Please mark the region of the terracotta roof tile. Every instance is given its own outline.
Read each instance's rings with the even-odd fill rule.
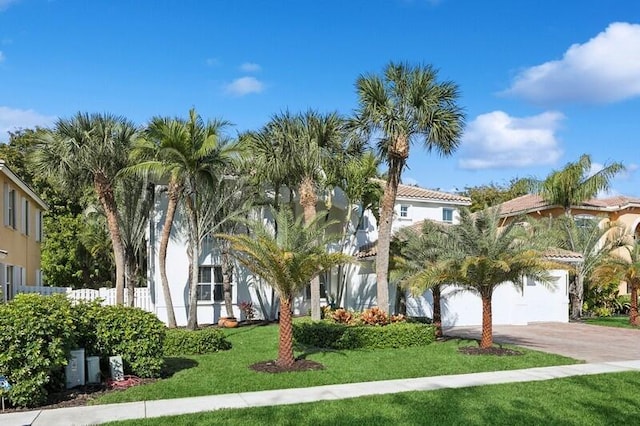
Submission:
[[[533,194],[528,194],[510,200],[499,205],[501,216],[513,216],[538,210],[542,210],[553,207],[542,199],[539,195]],[[597,210],[604,212],[621,210],[633,206],[640,206],[640,198],[629,197],[625,196],[615,196],[606,198],[597,198],[591,199],[575,207]]]
[[[430,200],[460,203],[467,205],[471,205],[471,199],[461,195],[438,191],[428,189],[410,185],[399,184],[398,188],[397,197],[404,198],[426,199]],[[384,187],[385,181],[378,179],[374,180]]]

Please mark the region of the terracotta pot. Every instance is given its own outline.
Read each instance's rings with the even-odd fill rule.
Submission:
[[[236,318],[228,317],[220,317],[218,323],[219,327],[230,328],[234,328],[238,326],[238,322]]]

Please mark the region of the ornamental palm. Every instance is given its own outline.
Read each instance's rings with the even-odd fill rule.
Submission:
[[[147,139],[136,146],[136,157],[143,160],[128,171],[138,173],[150,173],[155,177],[169,177],[169,204],[162,239],[167,245],[171,229],[172,220],[178,200],[182,199],[186,210],[188,242],[187,253],[189,260],[189,310],[187,328],[192,329],[197,328],[197,289],[199,265],[198,260],[201,244],[197,204],[202,192],[216,190],[211,183],[224,174],[236,151],[235,146],[223,136],[222,131],[229,124],[225,121],[213,120],[206,122],[192,109],[187,120],[182,119],[154,118],[147,133]],[[165,278],[163,278],[163,289],[169,289],[166,280],[166,260],[165,261]],[[166,245],[160,254],[160,260],[166,257]],[[170,302],[170,295],[165,291],[167,306]]]
[[[589,155],[583,154],[577,162],[568,162],[564,168],[553,172],[541,182],[535,183],[538,192],[545,201],[552,205],[559,205],[563,207],[567,216],[571,216],[571,208],[596,196],[599,192],[608,190],[610,186],[610,181],[617,174],[625,170],[622,164],[616,162],[606,165],[596,173],[592,173],[592,163]]]
[[[356,83],[359,102],[353,125],[367,136],[374,135],[378,137],[377,148],[380,155],[386,160],[388,167],[388,174],[381,206],[379,229],[378,250],[376,261],[377,289],[377,304],[384,311],[389,312],[388,287],[387,277],[389,262],[389,250],[394,207],[396,195],[402,172],[408,160],[410,145],[414,142],[420,140],[429,152],[436,150],[439,154],[447,156],[452,154],[458,147],[464,121],[464,115],[457,103],[459,95],[458,88],[453,82],[437,82],[437,71],[430,66],[410,66],[406,64],[390,63],[386,68],[383,76],[369,75],[359,77]]]
[[[249,223],[251,234],[231,235],[225,234],[217,236],[231,242],[232,254],[247,269],[270,284],[278,293],[280,301],[278,365],[285,368],[294,365],[292,319],[292,298],[305,287],[310,280],[329,268],[350,261],[351,257],[341,253],[327,253],[326,245],[336,240],[325,232],[332,222],[324,222],[324,214],[319,213],[310,222],[304,222],[302,218],[293,219],[292,213],[284,210],[274,213],[278,230],[277,235],[260,220]]]
[[[118,210],[114,190],[116,176],[120,170],[127,166],[128,153],[132,144],[140,135],[136,126],[125,118],[108,114],[99,114],[77,113],[74,117],[67,119],[59,119],[52,129],[38,134],[37,139],[37,147],[33,154],[33,163],[38,173],[58,179],[63,186],[72,189],[87,186],[92,186],[105,214],[113,251],[116,270],[116,303],[124,304],[125,262],[121,232],[118,223]]]
[[[502,284],[510,283],[522,290],[525,277],[529,277],[547,286],[553,286],[553,279],[548,270],[557,269],[562,266],[545,258],[542,250],[538,249],[523,227],[515,221],[500,229],[500,218],[498,209],[494,208],[484,210],[473,214],[466,208],[460,210],[460,224],[451,227],[448,233],[455,248],[450,270],[450,282],[460,285],[466,290],[471,291],[479,295],[482,301],[482,334],[480,348],[489,348],[492,344],[492,296],[495,289]]]

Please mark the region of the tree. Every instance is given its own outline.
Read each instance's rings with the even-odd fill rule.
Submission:
[[[116,290],[116,303],[124,304],[125,263],[121,232],[118,223],[118,208],[114,192],[116,175],[127,165],[129,151],[132,144],[139,136],[139,129],[125,118],[107,114],[99,114],[77,113],[74,117],[67,119],[60,119],[55,123],[54,128],[37,135],[37,145],[32,158],[37,171],[47,176],[55,176],[63,185],[71,190],[85,186],[92,187],[105,214],[113,251],[116,270],[115,284]]]
[[[324,214],[318,214],[309,222],[304,222],[302,218],[294,219],[291,212],[283,210],[274,213],[279,233],[274,234],[273,230],[266,227],[261,219],[249,223],[251,234],[230,235],[226,234],[217,236],[231,241],[232,252],[239,262],[251,272],[267,281],[277,292],[280,300],[279,335],[279,346],[277,364],[285,369],[294,365],[292,317],[292,297],[303,289],[312,278],[336,265],[350,261],[351,257],[341,253],[327,253],[326,245],[335,239],[326,233],[327,227],[334,224],[330,222],[324,222]]]
[[[594,197],[601,191],[607,191],[610,187],[610,180],[626,168],[620,163],[605,164],[601,169],[594,173],[591,158],[588,154],[583,154],[576,163],[569,162],[560,170],[554,171],[541,182],[537,182],[534,186],[542,198],[549,204],[562,206],[566,215],[570,217],[572,208]]]
[[[623,246],[621,250],[614,250],[606,261],[598,265],[593,271],[592,278],[595,281],[611,282],[612,281],[624,281],[629,284],[631,291],[631,299],[629,315],[629,323],[633,326],[640,326],[640,318],[638,312],[638,291],[640,287],[640,245],[634,241],[632,236],[626,235],[625,241],[627,244]]]
[[[381,205],[378,245],[376,261],[377,289],[377,303],[381,310],[389,312],[388,281],[389,249],[395,199],[402,172],[407,163],[411,144],[420,139],[429,153],[433,150],[444,156],[450,155],[457,149],[463,127],[464,115],[457,103],[459,95],[458,88],[453,82],[437,82],[437,71],[431,66],[412,66],[405,64],[390,63],[386,68],[382,77],[377,75],[367,75],[359,77],[356,83],[359,105],[354,118],[354,127],[366,135],[378,137],[377,150],[388,166],[388,173]]]
[[[608,261],[611,252],[624,244],[624,238],[621,238],[621,226],[616,223],[607,222],[603,224],[596,218],[589,220],[581,220],[577,223],[572,216],[566,216],[555,219],[553,223],[559,234],[559,247],[581,254],[584,261],[574,267],[574,279],[570,282],[569,291],[571,306],[571,319],[581,319],[585,285],[595,270],[604,262]]]
[[[222,133],[228,122],[221,120],[212,120],[205,122],[195,109],[191,109],[187,120],[182,119],[154,118],[146,135],[146,140],[136,146],[135,157],[140,159],[139,163],[128,170],[128,173],[149,174],[155,177],[169,177],[169,190],[168,197],[170,201],[161,239],[167,244],[173,221],[173,217],[178,200],[182,199],[187,219],[187,254],[189,261],[189,307],[187,328],[194,330],[198,327],[197,316],[197,290],[199,266],[198,261],[201,245],[201,233],[198,216],[198,197],[213,188],[213,182],[224,174],[236,151],[235,147]],[[166,245],[160,256],[160,260],[164,258],[165,276],[163,280],[163,292],[168,293],[168,283],[166,283]],[[166,300],[170,302],[170,293]]]
[[[471,203],[470,210],[474,212],[497,205],[528,193],[530,179],[517,179],[512,179],[505,185],[493,183],[465,188],[461,195],[471,198]]]
[[[452,241],[447,234],[447,226],[430,221],[424,221],[420,232],[410,227],[401,229],[398,237],[400,248],[400,255],[395,258],[395,268],[399,276],[399,280],[403,288],[407,288],[414,294],[420,294],[430,289],[433,297],[433,323],[436,328],[436,337],[442,337],[441,302],[441,295],[442,287],[451,283],[450,279],[451,255],[454,251],[451,246]]]
[[[473,214],[466,208],[460,210],[460,223],[448,228],[448,235],[454,248],[449,266],[450,282],[459,285],[464,289],[478,294],[482,301],[482,333],[480,348],[490,348],[493,342],[492,325],[492,296],[495,288],[510,283],[522,290],[524,278],[528,277],[548,286],[553,286],[553,280],[548,270],[560,268],[557,263],[547,260],[541,247],[536,247],[535,240],[526,231],[516,220],[500,229],[500,216],[497,208],[490,208]]]

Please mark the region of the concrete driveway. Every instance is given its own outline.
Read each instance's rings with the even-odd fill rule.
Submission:
[[[522,326],[513,326],[493,325],[493,332],[494,343],[509,343],[536,350],[559,354],[592,363],[597,362],[632,360],[640,360],[640,330],[598,326],[579,323],[535,323]],[[481,333],[481,327],[451,327],[444,329],[444,336],[480,339]]]

